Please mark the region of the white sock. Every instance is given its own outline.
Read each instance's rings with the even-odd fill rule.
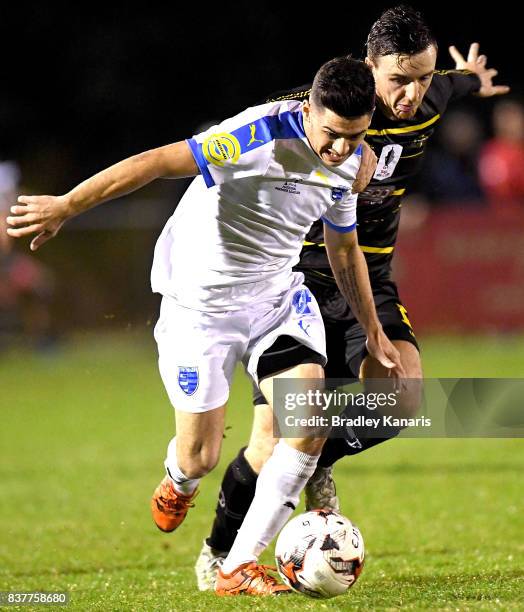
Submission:
[[[164,464],[168,475],[173,482],[175,490],[183,495],[191,495],[195,490],[200,482],[200,478],[194,479],[187,478],[178,465],[176,453],[176,435],[168,444],[167,455]]]
[[[256,560],[261,553],[286,522],[296,507],[301,492],[315,469],[319,455],[313,456],[296,450],[281,440],[276,446],[271,456],[262,469],[257,481],[255,496],[229,553],[221,568],[222,573],[229,574],[241,564]]]

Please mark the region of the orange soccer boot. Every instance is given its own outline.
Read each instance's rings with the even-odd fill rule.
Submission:
[[[191,502],[197,496],[197,489],[192,495],[184,495],[176,491],[170,477],[166,476],[161,482],[155,490],[151,500],[151,508],[153,519],[158,528],[165,532],[172,532],[183,522],[189,509],[195,505]]]
[[[283,584],[278,583],[276,579],[267,573],[268,570],[276,571],[275,567],[263,565],[258,565],[253,561],[241,565],[229,574],[224,574],[220,568],[218,568],[215,590],[216,594],[222,596],[228,596],[245,594],[250,595],[258,595],[262,596],[286,594],[291,592],[291,588]]]

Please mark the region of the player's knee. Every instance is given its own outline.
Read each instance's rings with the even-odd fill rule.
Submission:
[[[273,452],[274,447],[278,440],[271,437],[253,441],[251,441],[245,451],[245,457],[253,470],[258,474]]]
[[[407,381],[407,388],[398,395],[396,410],[397,415],[401,418],[413,418],[419,413],[422,403],[422,381],[413,379]]]
[[[286,443],[293,448],[299,451],[313,456],[320,455],[321,452],[326,440],[325,438],[313,437],[306,438],[300,438],[286,439]]]

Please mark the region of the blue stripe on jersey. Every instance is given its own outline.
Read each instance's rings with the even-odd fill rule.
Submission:
[[[363,147],[361,143],[357,148],[354,153],[355,155],[362,156],[362,151]]]
[[[340,233],[348,233],[352,231],[356,228],[356,223],[355,223],[350,226],[338,226],[333,223],[326,218],[325,217],[321,217],[323,223],[327,225],[332,229]]]
[[[305,137],[302,121],[302,111],[297,111],[293,112],[287,111],[277,115],[267,116],[263,117],[232,132],[238,139],[241,144],[242,149],[241,154],[254,149],[275,139],[283,139],[300,138]]]
[[[272,115],[259,118],[230,132],[238,141],[240,145],[240,156],[246,153],[277,139],[305,138],[303,123],[302,111],[286,111],[277,115]],[[196,142],[194,138],[186,140],[205,181],[207,187],[213,187],[215,183],[208,169],[209,162],[202,153],[202,144]]]
[[[205,183],[208,188],[214,186],[215,184],[214,180],[211,175],[208,169],[208,162],[204,157],[202,153],[202,145],[198,143],[192,138],[190,139],[186,139],[186,142],[190,148],[196,163],[204,179]]]

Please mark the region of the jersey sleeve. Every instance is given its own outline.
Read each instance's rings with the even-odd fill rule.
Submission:
[[[356,211],[358,195],[352,195],[346,196],[344,200],[328,209],[322,217],[322,221],[332,229],[340,233],[347,233],[353,231],[356,227]]]
[[[196,163],[205,181],[207,188],[234,180],[264,174],[270,161],[273,148],[273,137],[265,119],[263,107],[252,107],[235,116],[209,128],[209,129],[186,140],[190,148]]]
[[[434,80],[439,92],[442,104],[446,107],[448,102],[452,102],[456,100],[477,92],[481,86],[479,77],[473,72],[466,70],[443,70],[441,71],[436,71],[434,75]]]

